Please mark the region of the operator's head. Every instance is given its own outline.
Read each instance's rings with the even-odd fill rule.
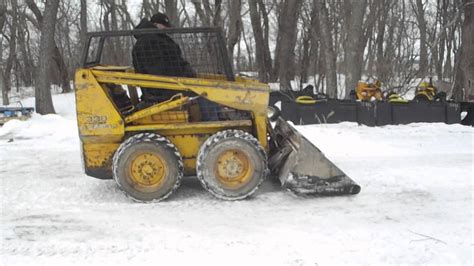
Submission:
[[[151,17],[150,22],[153,23],[154,26],[160,29],[164,29],[172,27],[171,23],[170,25],[169,19],[165,14],[161,13],[156,13]]]

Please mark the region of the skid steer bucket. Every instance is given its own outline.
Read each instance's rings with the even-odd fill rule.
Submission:
[[[287,122],[280,117],[271,133],[272,142],[273,146],[270,154],[269,166],[273,174],[279,178],[283,187],[297,194],[310,195],[320,195],[324,196],[339,195],[356,194],[360,192],[360,186],[352,180],[336,166],[316,147]]]

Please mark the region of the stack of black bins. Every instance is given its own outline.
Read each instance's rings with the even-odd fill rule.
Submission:
[[[461,112],[459,103],[445,102],[417,102],[411,101],[407,103],[367,102],[357,102],[346,100],[329,100],[312,104],[300,104],[288,99],[271,99],[270,104],[281,101],[281,116],[297,125],[346,122],[355,122],[369,126],[376,126],[406,124],[418,122],[442,122],[448,124],[460,123]]]

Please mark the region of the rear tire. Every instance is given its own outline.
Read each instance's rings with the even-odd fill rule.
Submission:
[[[267,164],[267,155],[257,139],[248,133],[240,130],[226,130],[217,133],[208,138],[202,145],[199,151],[197,159],[197,176],[204,188],[218,198],[226,200],[239,200],[250,196],[256,191],[267,175],[268,171]]]
[[[184,170],[182,159],[176,147],[166,138],[154,133],[141,133],[131,137],[120,145],[113,158],[113,178],[126,195],[136,201],[143,202],[159,201],[164,199],[171,195],[179,186]]]
[[[418,102],[422,102],[425,103],[430,102],[430,99],[424,94],[418,94],[414,97],[414,101]]]

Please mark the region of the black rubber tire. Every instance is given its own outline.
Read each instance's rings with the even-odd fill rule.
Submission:
[[[419,102],[421,102],[426,103],[431,101],[427,98],[427,96],[423,94],[419,94],[414,97],[414,101]]]
[[[268,174],[267,159],[267,155],[257,139],[250,134],[240,130],[226,130],[217,133],[208,138],[201,146],[197,158],[197,177],[205,189],[217,198],[227,200],[239,200],[244,199],[255,193],[259,186],[264,180]],[[214,170],[216,166],[218,156],[223,152],[229,150],[234,150],[237,149],[244,153],[252,164],[253,168],[253,172],[249,180],[240,187],[236,189],[230,189],[225,187],[219,180]]]
[[[179,187],[183,174],[184,170],[182,158],[175,145],[171,143],[168,139],[157,134],[151,133],[140,133],[129,138],[124,142],[120,146],[114,155],[112,168],[113,172],[113,177],[115,181],[124,193],[130,198],[139,202],[153,202],[160,201],[168,197]],[[146,151],[158,154],[166,166],[167,171],[163,182],[159,187],[151,189],[142,187],[138,184],[133,182],[127,170],[134,155],[138,152]]]

